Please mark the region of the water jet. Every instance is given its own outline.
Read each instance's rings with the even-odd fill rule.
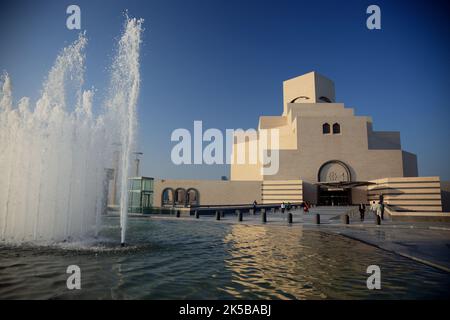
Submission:
[[[21,98],[17,104],[13,103],[11,79],[6,72],[0,80],[0,171],[4,175],[0,181],[0,240],[13,243],[30,242],[59,242],[70,239],[77,240],[97,235],[105,205],[106,169],[114,167],[112,161],[116,150],[112,143],[119,141],[121,146],[120,155],[117,165],[120,189],[120,207],[121,243],[125,243],[127,219],[127,182],[130,171],[130,158],[135,146],[136,118],[136,107],[140,84],[139,53],[143,20],[126,18],[111,69],[111,78],[107,98],[98,115],[93,114],[94,90],[83,90],[85,62],[86,33],[80,33],[79,38],[60,52],[43,85],[41,95],[33,108],[28,97]]]

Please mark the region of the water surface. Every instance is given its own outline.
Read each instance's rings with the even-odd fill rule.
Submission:
[[[306,230],[299,226],[293,227],[227,224],[210,221],[191,221],[136,219],[130,220],[129,233],[131,244],[123,249],[117,246],[119,232],[117,219],[107,218],[101,239],[94,243],[72,244],[63,244],[53,247],[22,246],[18,247],[0,246],[0,298],[5,299],[238,299],[386,299],[449,298],[449,274],[345,237],[314,230]],[[377,291],[368,290],[366,286],[366,267],[374,264],[380,266],[382,274],[382,289]],[[66,267],[73,264],[81,268],[82,290],[67,290],[66,285]]]

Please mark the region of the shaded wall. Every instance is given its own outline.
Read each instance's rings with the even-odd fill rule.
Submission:
[[[441,181],[441,192],[442,210],[445,212],[450,212],[450,181]]]

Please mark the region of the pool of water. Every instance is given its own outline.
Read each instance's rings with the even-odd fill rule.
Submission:
[[[117,219],[107,218],[100,240],[78,244],[65,244],[49,247],[24,246],[16,247],[0,245],[0,299],[241,299],[382,299],[449,298],[450,279],[449,274],[345,237],[316,230],[308,230],[298,226],[293,227],[260,225],[227,224],[210,221],[180,221],[168,219],[131,219],[129,229],[130,245],[124,248],[116,246],[119,232]],[[68,290],[66,286],[66,267],[75,264],[81,268],[81,290]],[[369,265],[378,265],[381,269],[382,290],[368,290],[366,286],[367,277],[366,270]]]

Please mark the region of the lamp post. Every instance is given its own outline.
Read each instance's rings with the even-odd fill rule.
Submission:
[[[136,169],[135,173],[135,177],[138,177],[139,175],[139,169],[140,161],[139,156],[143,155],[143,153],[141,152],[134,152],[135,158]]]

